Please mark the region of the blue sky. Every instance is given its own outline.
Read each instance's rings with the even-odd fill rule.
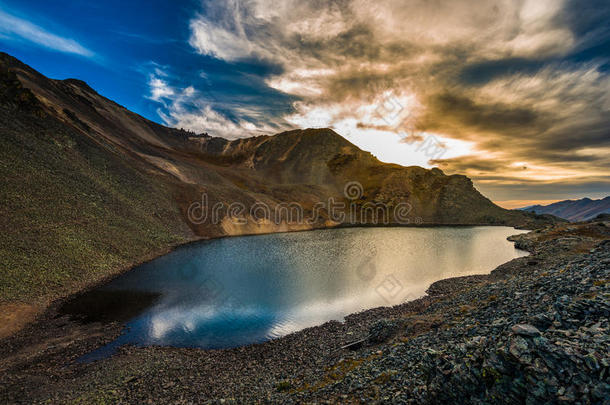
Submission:
[[[375,3],[363,0],[252,0],[118,1],[94,2],[76,1],[0,0],[0,48],[51,78],[82,78],[101,94],[154,121],[229,138],[275,133],[297,127],[330,127],[383,161],[440,168],[447,173],[467,174],[484,194],[506,205],[585,197],[602,197],[610,193],[610,4],[605,0],[490,0],[473,7],[470,0],[379,0]]]
[[[229,63],[210,56],[198,54],[189,43],[190,32],[189,21],[201,9],[197,1],[116,1],[95,2],[58,0],[53,2],[36,0],[20,1],[1,1],[0,5],[1,13],[14,18],[17,23],[29,23],[44,33],[59,37],[41,43],[37,34],[26,28],[18,30],[0,29],[0,42],[2,50],[16,57],[47,76],[58,79],[77,78],[85,81],[101,94],[154,121],[167,124],[159,113],[164,111],[164,103],[151,99],[151,75],[156,75],[169,86],[180,88],[191,86],[200,92],[201,99],[208,100],[226,119],[237,120],[240,116],[235,107],[255,104],[267,107],[269,117],[280,116],[291,109],[292,97],[269,88],[262,83],[262,78],[273,71],[273,67],[252,61]],[[78,43],[78,49],[57,45],[59,39]]]

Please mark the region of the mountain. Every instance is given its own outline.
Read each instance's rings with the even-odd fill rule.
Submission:
[[[375,217],[386,224],[499,224],[532,226],[550,220],[528,213],[502,209],[480,194],[466,176],[446,175],[441,171],[383,163],[329,129],[294,130],[276,135],[231,140],[165,127],[148,120],[107,99],[79,79],[51,80],[4,52],[0,56],[0,129],[1,199],[0,301],[40,299],[44,302],[81,289],[134,264],[188,241],[219,236],[298,230],[363,223],[376,224]],[[331,202],[364,214],[357,218],[332,214]],[[265,209],[277,215],[272,216],[264,215]],[[377,211],[379,205],[390,214]]]
[[[610,196],[603,199],[595,200],[585,198],[578,200],[565,200],[544,206],[540,205],[535,205],[522,208],[520,209],[522,210],[539,214],[550,214],[573,222],[580,221],[584,221],[595,218],[598,214],[610,213]]]

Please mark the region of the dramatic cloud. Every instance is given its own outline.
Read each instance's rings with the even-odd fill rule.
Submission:
[[[176,77],[163,70],[167,68],[152,64],[153,68],[148,81],[150,91],[149,98],[162,105],[157,112],[166,124],[175,127],[210,133],[230,139],[253,135],[274,133],[289,128],[285,123],[283,127],[277,124],[269,125],[261,124],[265,119],[267,115],[265,111],[251,105],[239,103],[229,103],[219,100],[211,93],[203,93],[190,86],[181,88],[169,83],[178,81]],[[219,109],[230,112],[224,115]]]
[[[201,54],[233,63],[250,62],[273,67],[264,76],[265,85],[294,97],[291,113],[251,115],[225,123],[233,136],[286,126],[329,126],[385,160],[407,164],[438,165],[447,172],[461,172],[473,177],[479,187],[497,199],[544,198],[545,185],[563,184],[562,191],[590,189],[602,193],[610,191],[609,161],[607,151],[610,146],[610,78],[608,71],[610,32],[607,22],[610,15],[610,5],[601,1],[582,2],[563,0],[493,0],[474,5],[470,0],[411,1],[381,0],[374,2],[362,0],[255,0],[205,1],[199,14],[190,23],[190,45]],[[181,111],[179,97],[169,119],[191,125],[209,125],[222,133],[223,122],[209,105],[194,111]],[[151,84],[153,98],[171,97],[162,80]],[[421,142],[434,139],[442,153],[426,154]],[[507,198],[499,190],[510,190],[524,194]]]
[[[0,34],[6,38],[18,40],[25,40],[46,48],[56,51],[75,54],[86,57],[95,57],[94,53],[73,40],[56,35],[32,23],[0,10]]]

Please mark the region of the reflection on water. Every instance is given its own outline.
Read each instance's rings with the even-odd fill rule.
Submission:
[[[224,348],[264,341],[333,319],[339,320],[347,314],[374,307],[395,304],[422,296],[432,282],[448,277],[488,273],[500,264],[527,253],[516,249],[505,237],[522,232],[506,227],[465,227],[461,228],[353,228],[221,239],[187,246],[134,269],[108,284],[64,306],[64,312],[81,317],[85,321],[128,320],[124,333],[110,348],[127,343],[143,345],[166,345],[186,347]]]

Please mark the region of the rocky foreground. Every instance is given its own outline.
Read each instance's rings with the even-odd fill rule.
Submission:
[[[189,403],[297,402],[450,403],[610,403],[610,336],[609,331],[610,299],[610,218],[606,217],[586,223],[554,226],[514,237],[517,246],[530,251],[531,255],[502,265],[487,276],[471,276],[440,281],[431,286],[427,297],[392,308],[380,308],[349,316],[344,323],[332,322],[263,344],[228,350],[207,351],[192,349],[124,347],[112,358],[88,364],[77,364],[74,359],[100,344],[111,340],[120,331],[120,325],[79,325],[56,314],[53,309],[37,323],[0,343],[0,403],[36,402]]]

